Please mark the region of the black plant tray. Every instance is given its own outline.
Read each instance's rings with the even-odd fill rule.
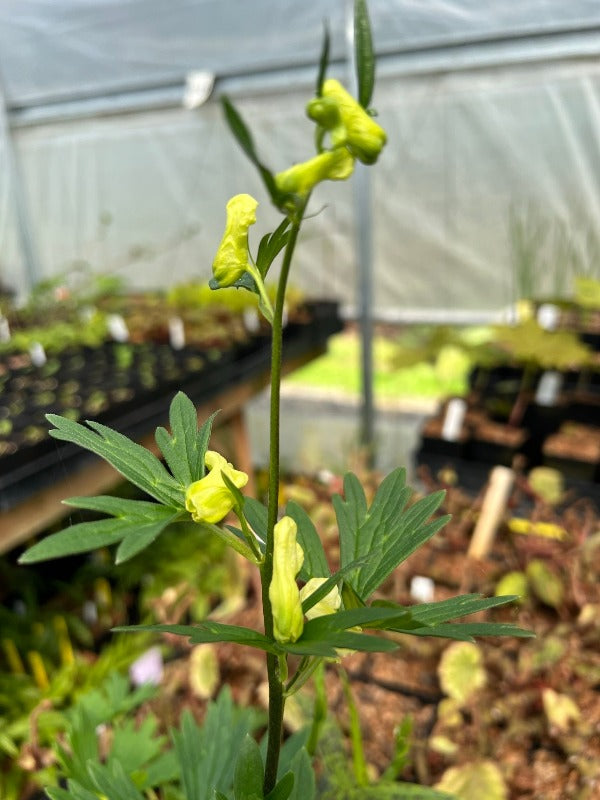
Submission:
[[[209,401],[218,394],[268,372],[271,358],[269,338],[258,336],[224,350],[189,348],[173,352],[168,345],[133,345],[133,359],[129,370],[118,369],[115,343],[107,343],[97,350],[81,348],[61,354],[60,365],[54,374],[59,388],[66,380],[79,380],[82,394],[89,399],[90,393],[100,388],[110,399],[114,381],[119,379],[121,387],[130,388],[133,394],[119,402],[112,400],[106,407],[94,413],[82,413],[79,420],[92,419],[110,426],[133,439],[140,439],[168,421],[168,407],[176,391],[182,390],[198,405]],[[49,407],[37,406],[35,416],[30,415],[29,400],[33,404],[35,389],[27,393],[20,382],[25,417],[44,427],[45,437],[32,443],[24,442],[20,433],[26,426],[15,416],[15,439],[19,445],[16,451],[0,457],[0,511],[9,510],[37,492],[96,460],[96,456],[71,444],[47,436],[48,425],[44,413],[61,413],[67,409],[53,404]],[[317,312],[306,323],[290,325],[283,332],[283,362],[314,355],[324,348],[329,335],[343,329],[336,304],[327,304],[327,315]],[[150,381],[146,372],[145,386],[132,372],[144,352],[152,354],[155,381]],[[42,378],[43,369],[28,368],[11,372],[10,381],[20,377],[34,383]],[[85,369],[95,363],[95,386],[91,387]],[[167,362],[171,369],[171,375],[165,374],[163,367]],[[182,368],[173,369],[173,361]]]
[[[457,458],[452,459],[418,452],[415,457],[415,462],[418,467],[426,467],[434,477],[450,468],[455,472],[457,479],[457,485],[473,496],[477,495],[487,484],[493,465],[485,463]],[[572,500],[579,498],[589,498],[600,510],[600,484],[567,472],[563,473],[566,491],[566,495]]]

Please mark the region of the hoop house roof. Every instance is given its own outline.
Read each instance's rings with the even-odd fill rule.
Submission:
[[[333,35],[333,57],[344,57],[344,0],[312,0],[308,4],[297,0],[60,0],[5,0],[0,6],[0,65],[7,105],[14,108],[161,86],[180,81],[189,70],[201,68],[222,76],[315,64],[323,21],[328,18]],[[595,0],[529,0],[525,2],[503,0],[371,0],[370,10],[378,53],[387,54],[497,40],[546,36],[564,32],[585,33],[600,25],[600,4]]]

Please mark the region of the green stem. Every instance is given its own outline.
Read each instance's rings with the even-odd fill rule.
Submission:
[[[278,286],[273,318],[272,333],[269,464],[268,521],[264,560],[261,571],[263,613],[265,633],[268,637],[273,637],[273,619],[269,591],[273,573],[274,527],[277,521],[280,471],[280,393],[283,333],[283,316],[285,296],[292,258],[302,219],[305,204],[291,227],[284,254]],[[281,673],[278,656],[267,653],[267,664],[269,696],[268,744],[266,757],[264,783],[264,795],[268,794],[276,784],[283,725],[284,697],[283,677]]]

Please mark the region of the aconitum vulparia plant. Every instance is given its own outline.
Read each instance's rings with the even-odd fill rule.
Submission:
[[[165,461],[111,429],[93,421],[84,425],[50,414],[54,438],[76,443],[105,459],[150,499],[128,500],[110,496],[69,498],[68,505],[106,514],[108,518],[74,525],[35,544],[20,560],[29,563],[116,544],[116,563],[123,562],[151,545],[159,535],[178,536],[176,523],[190,520],[224,541],[258,570],[262,589],[263,628],[256,630],[205,619],[191,625],[150,625],[144,629],[187,637],[192,644],[225,641],[265,651],[269,692],[267,742],[264,750],[249,736],[240,751],[229,782],[235,800],[312,800],[315,783],[306,777],[311,757],[302,749],[285,775],[278,774],[285,700],[302,686],[324,661],[342,658],[347,651],[393,651],[398,645],[386,632],[469,640],[473,635],[522,636],[530,634],[510,624],[457,623],[453,620],[512,601],[513,597],[484,598],[473,595],[408,607],[377,599],[377,590],[399,564],[445,525],[447,517],[432,517],[444,498],[441,491],[414,502],[401,467],[384,478],[370,506],[357,476],[346,475],[342,494],[333,499],[339,534],[339,568],[333,572],[314,525],[307,513],[293,501],[279,509],[279,428],[283,314],[294,251],[312,194],[323,181],[351,179],[356,161],[375,166],[388,138],[369,108],[374,85],[374,59],[365,0],[355,0],[355,36],[358,94],[355,99],[337,79],[327,78],[329,42],[326,33],[314,95],[305,108],[314,125],[315,154],[275,173],[259,159],[249,130],[229,99],[223,98],[225,117],[241,148],[257,168],[271,200],[283,217],[275,231],[264,236],[253,255],[248,235],[260,212],[259,203],[243,189],[227,203],[225,229],[214,256],[211,288],[234,287],[258,294],[259,307],[271,329],[271,388],[268,505],[242,493],[249,477],[209,447],[212,418],[199,427],[193,403],[179,392],[170,404],[170,431],[158,427],[155,440]],[[274,305],[263,285],[272,264],[281,255],[281,265]],[[213,786],[203,797],[228,798]]]

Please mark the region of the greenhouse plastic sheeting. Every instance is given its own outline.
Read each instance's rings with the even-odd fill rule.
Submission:
[[[250,125],[265,160],[275,171],[311,155],[312,128],[302,111],[312,91],[324,16],[330,19],[335,62],[331,73],[345,79],[344,2],[252,2],[82,2],[9,0],[0,6],[0,63],[8,117],[42,278],[61,271],[81,259],[104,272],[115,271],[139,288],[207,278],[224,223],[224,204],[233,193],[249,190],[262,202],[253,242],[278,221],[253,170],[226,131],[216,95],[228,90]],[[600,218],[598,127],[600,119],[600,4],[596,2],[496,2],[382,0],[369,3],[379,58],[379,79],[373,103],[390,140],[377,166],[369,172],[372,181],[375,306],[380,313],[401,309],[498,309],[518,296],[524,277],[515,266],[517,241],[533,247],[537,291],[565,290],[570,272],[593,269]],[[354,208],[350,184],[326,184],[316,192],[299,251],[292,282],[314,294],[340,297],[345,304],[355,305]],[[6,136],[0,142],[0,281],[23,293],[28,281],[18,232],[13,179],[8,179]],[[215,97],[191,112],[181,106],[186,72],[201,69],[217,75]]]

